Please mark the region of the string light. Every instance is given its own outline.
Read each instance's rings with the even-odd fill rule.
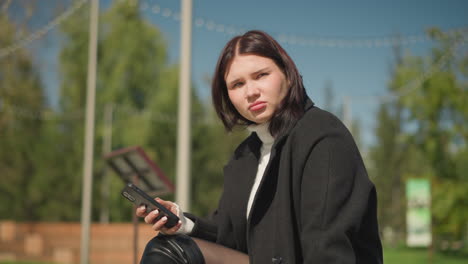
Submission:
[[[50,31],[74,13],[84,5],[89,0],[78,0],[68,9],[46,25],[25,38],[5,48],[0,49],[0,59],[8,56],[17,50],[26,46],[32,42],[43,37]]]
[[[463,39],[456,41],[449,51],[442,56],[430,69],[414,79],[396,89],[396,93],[391,95],[377,96],[362,96],[356,97],[350,96],[346,96],[349,100],[362,102],[365,101],[383,103],[388,103],[409,94],[422,87],[423,82],[427,81],[430,77],[443,68],[449,61],[450,57],[458,46],[466,42],[464,38]],[[0,112],[11,113],[16,116],[30,119],[51,120],[63,119],[70,120],[81,120],[84,116],[84,110],[79,110],[71,113],[59,114],[53,112],[53,111],[44,109],[37,111],[30,110],[24,107],[8,104],[2,100],[0,103]],[[120,115],[129,116],[139,116],[143,115],[145,119],[155,122],[170,123],[176,123],[176,117],[163,112],[156,112],[148,110],[142,111],[137,110],[125,105],[116,105],[114,112],[116,117]],[[198,121],[207,124],[213,124],[217,122],[214,119],[200,116]]]
[[[421,87],[423,83],[436,73],[446,66],[454,52],[461,46],[465,45],[467,41],[466,36],[463,36],[456,40],[447,52],[441,56],[437,62],[426,72],[396,89],[397,92],[395,94],[380,96],[360,96],[356,97],[352,96],[344,96],[352,101],[367,102],[388,103],[413,92]],[[37,111],[30,110],[24,107],[8,104],[4,100],[0,100],[0,112],[12,113],[16,116],[33,119],[50,120],[54,120],[64,118],[68,120],[81,119],[84,117],[84,110],[79,110],[71,113],[61,114],[57,114],[50,110],[46,110],[44,109]],[[176,117],[163,112],[156,112],[148,110],[142,111],[137,110],[125,105],[117,105],[114,111],[116,116],[120,115],[133,116],[143,115],[147,119],[154,122],[172,123],[176,123]],[[195,117],[201,122],[208,124],[216,123],[215,119],[199,116],[201,117]]]
[[[337,38],[311,37],[304,37],[292,34],[280,33],[276,36],[280,43],[294,45],[314,47],[343,48],[360,48],[389,47],[399,45],[405,46],[414,44],[427,42],[432,40],[425,35],[412,35],[397,37],[377,37],[361,39]],[[68,9],[45,26],[30,35],[15,43],[5,48],[0,48],[0,59],[8,56],[15,51],[28,45],[32,42],[43,37],[54,28],[82,7],[89,0],[78,0]],[[226,34],[231,36],[244,33],[247,29],[234,26],[217,23],[212,20],[208,20],[201,18],[195,18],[195,26],[198,28],[203,28],[210,31]],[[151,6],[145,1],[141,6],[141,11],[151,10],[151,12],[176,21],[180,21],[180,13],[172,10],[168,8],[164,8],[161,13],[161,7],[156,4]],[[468,34],[468,28],[459,28],[446,31],[446,33],[453,34]],[[136,1],[130,1],[131,3],[136,4]]]
[[[281,33],[275,35],[280,43],[310,47],[344,48],[369,48],[392,47],[396,45],[405,46],[428,42],[432,42],[431,38],[424,34],[415,35],[397,36],[370,37],[368,38],[340,38],[318,37],[306,37],[293,34]],[[235,26],[218,23],[212,20],[201,18],[194,18],[194,24],[196,28],[205,29],[209,31],[226,34],[231,36],[245,33],[247,30],[244,28],[240,28]],[[160,15],[165,18],[171,18],[176,21],[180,21],[180,14],[168,8],[164,8],[162,13],[161,11],[162,7],[157,4],[151,5],[146,2],[140,6],[143,12],[150,10],[155,14]],[[458,28],[445,31],[446,33],[453,34],[468,34],[468,28]],[[178,14],[177,19],[170,15],[172,14]]]
[[[388,103],[402,97],[412,93],[422,87],[424,82],[426,81],[437,72],[447,65],[451,57],[457,48],[466,44],[466,36],[462,36],[460,39],[456,40],[446,53],[442,55],[434,65],[427,71],[405,84],[395,89],[396,92],[394,94],[379,96],[361,96],[357,97],[349,96],[345,96],[354,101],[365,102],[365,101],[372,102],[376,102],[380,104],[384,103]]]
[[[277,40],[281,42],[294,45],[309,46],[332,47],[378,47],[393,46],[397,44],[403,45],[407,45],[424,42],[430,40],[427,36],[417,35],[398,37],[389,37],[362,39],[341,39],[319,38],[307,38],[295,35],[279,34]],[[347,96],[354,101],[369,101],[383,103],[392,101],[402,96],[408,95],[422,86],[423,82],[430,78],[435,72],[439,70],[447,64],[452,53],[457,47],[466,44],[466,35],[468,32],[468,28],[446,30],[446,33],[453,34],[461,34],[461,39],[455,42],[451,49],[439,59],[436,63],[430,70],[425,72],[420,76],[400,87],[395,91],[402,91],[392,95],[376,96],[361,96],[359,97]],[[53,120],[65,117],[67,120],[82,119],[84,115],[83,110],[65,114],[57,114],[50,110],[33,111],[21,106],[9,105],[4,102],[0,101],[0,112],[8,112],[20,117],[45,120]],[[0,59],[7,56],[18,49],[27,45],[31,42],[42,37],[48,32],[84,5],[89,0],[79,0],[71,7],[41,29],[19,42],[6,48],[0,49]],[[247,30],[231,26],[217,23],[212,20],[208,20],[201,18],[194,18],[194,25],[199,28],[204,28],[211,31],[232,35],[241,34]],[[138,111],[125,106],[116,106],[115,114],[142,115],[148,116],[148,119],[157,122],[166,122],[170,123],[175,122],[176,118],[165,113],[145,111],[145,112]],[[151,6],[145,2],[140,6],[143,11],[150,10],[151,12],[176,21],[180,21],[180,13],[174,11],[168,8],[162,8],[156,4]]]

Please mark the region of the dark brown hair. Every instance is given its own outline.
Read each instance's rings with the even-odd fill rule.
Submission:
[[[231,39],[226,45],[222,51],[217,63],[212,84],[212,98],[215,110],[222,121],[226,129],[230,132],[236,125],[249,125],[255,123],[243,117],[235,108],[228,96],[227,87],[225,80],[226,71],[228,71],[231,63],[236,55],[247,54],[257,55],[271,59],[281,70],[285,76],[290,86],[287,94],[274,114],[270,121],[269,130],[272,135],[276,136],[284,132],[298,120],[303,115],[305,101],[307,97],[304,87],[302,79],[294,62],[276,40],[266,33],[262,31],[252,30]]]

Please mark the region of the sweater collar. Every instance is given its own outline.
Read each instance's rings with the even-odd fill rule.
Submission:
[[[275,139],[274,138],[269,131],[269,122],[267,122],[265,123],[256,125],[256,124],[248,126],[247,129],[252,132],[255,132],[264,145],[272,145]]]
[[[252,151],[255,155],[257,149],[261,147],[261,144],[263,141],[258,134],[259,133],[252,133],[250,137],[252,139],[247,141],[247,143],[250,147],[250,151]],[[274,139],[274,143],[272,147],[272,149],[274,149],[282,145],[285,140],[288,136],[295,124],[285,131],[286,132],[279,135],[277,135]],[[304,101],[304,108],[305,112],[306,112],[315,106],[315,103],[308,97],[306,97]],[[257,126],[259,126],[254,124],[247,127],[247,129],[253,132],[257,132],[253,130],[251,130],[251,126],[253,128]],[[268,129],[269,123],[264,124]],[[268,133],[270,136],[272,135]]]

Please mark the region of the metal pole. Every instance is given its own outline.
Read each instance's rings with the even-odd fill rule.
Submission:
[[[89,249],[91,212],[92,188],[92,183],[93,177],[92,173],[93,167],[93,156],[94,128],[95,106],[96,71],[97,65],[97,44],[98,22],[99,3],[98,0],[92,0],[90,7],[90,33],[89,46],[88,69],[87,87],[86,110],[85,128],[84,157],[83,182],[82,193],[81,227],[81,248],[80,263],[85,264],[89,263]]]
[[[139,232],[138,219],[135,213],[131,214],[133,215],[132,219],[134,236],[133,237],[133,262],[134,264],[138,264],[138,242]],[[139,177],[137,173],[136,173],[133,178],[133,184],[137,185],[138,187],[139,181]],[[133,212],[135,212],[137,208],[136,204],[134,207],[133,205]]]
[[[113,104],[108,102],[105,106],[104,117],[104,126],[102,154],[104,155],[112,151],[112,133],[113,111]],[[102,199],[100,215],[100,222],[105,224],[109,223],[109,180],[108,167],[104,165],[103,171],[101,187],[101,191]]]
[[[190,88],[191,66],[191,48],[192,14],[192,0],[181,0],[181,40],[180,63],[179,101],[178,104],[178,129],[177,152],[177,164],[176,197],[176,201],[184,210],[189,211],[190,209],[190,203],[189,199],[190,195],[190,160],[191,142],[190,138],[191,132],[190,126],[191,92]]]

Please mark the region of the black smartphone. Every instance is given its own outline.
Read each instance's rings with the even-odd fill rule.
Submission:
[[[121,193],[124,197],[133,203],[137,206],[146,205],[146,212],[148,213],[156,209],[159,209],[159,214],[156,220],[157,221],[165,215],[168,219],[164,227],[170,228],[176,225],[180,218],[165,207],[156,201],[150,196],[135,185],[129,182],[124,188]]]

